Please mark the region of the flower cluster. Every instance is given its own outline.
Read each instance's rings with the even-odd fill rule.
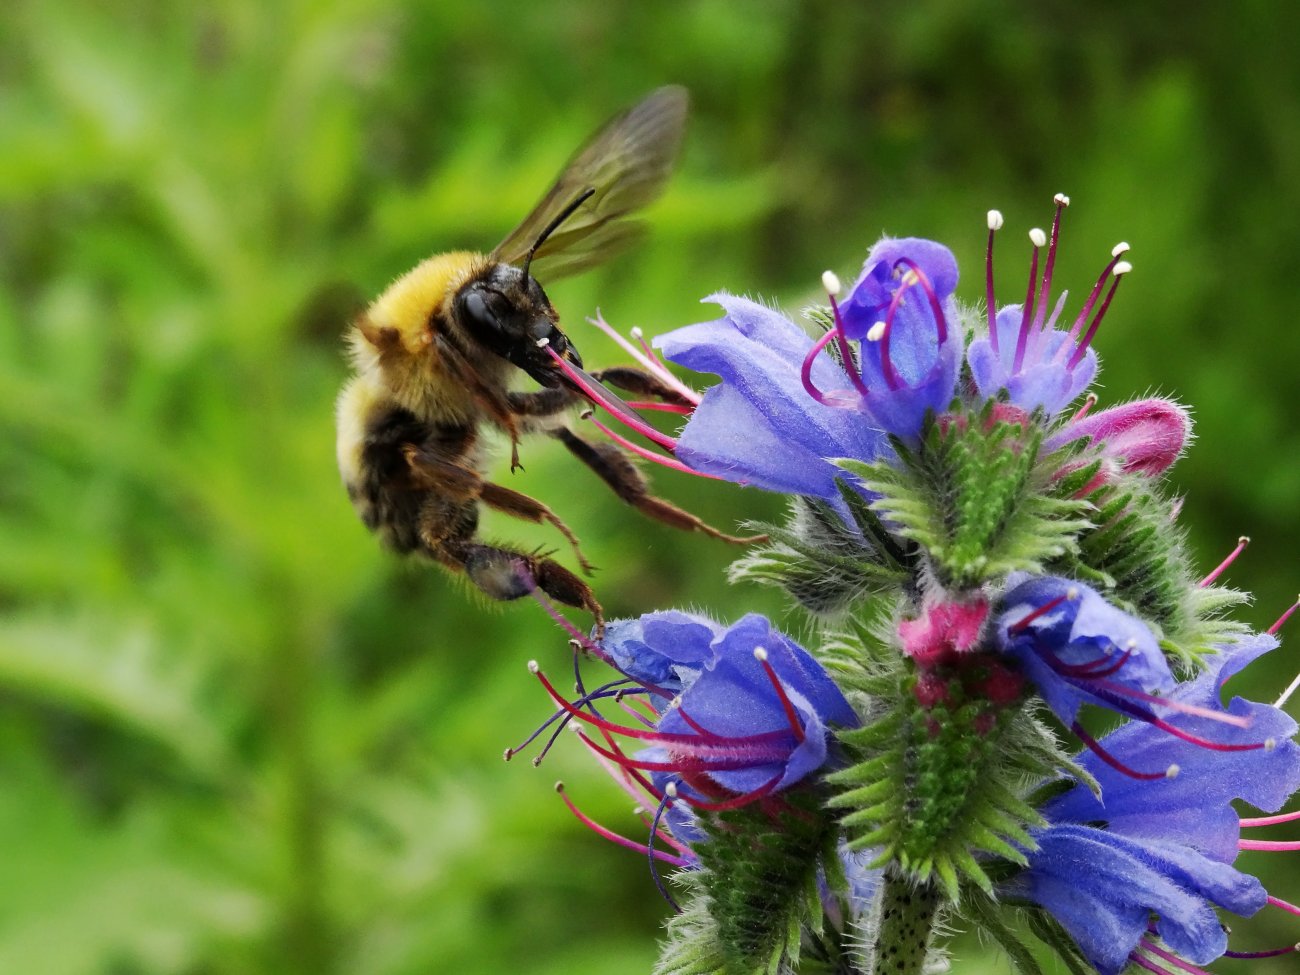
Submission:
[[[1097,334],[1129,264],[1118,244],[1073,317],[1053,282],[1066,197],[1057,196],[1050,231],[1035,230],[1023,302],[996,305],[993,254],[1002,215],[989,212],[983,312],[957,304],[958,264],[944,245],[911,237],[877,242],[847,294],[831,271],[824,278],[828,303],[808,310],[816,337],[771,307],[725,293],[712,296],[723,317],[623,346],[688,419],[676,438],[651,427],[614,395],[599,399],[610,413],[669,453],[635,449],[672,467],[788,495],[792,513],[732,567],[732,577],[779,587],[811,616],[807,650],[752,613],[729,626],[675,610],[614,622],[595,640],[574,641],[618,672],[615,680],[569,699],[536,671],[558,709],[548,725],[576,724],[583,744],[644,807],[647,839],[622,838],[572,809],[601,833],[673,867],[686,894],[664,949],[660,972],[797,970],[806,958],[833,970],[919,973],[934,960],[943,923],[960,918],[998,940],[1021,971],[1038,970],[1013,915],[1075,968],[1116,975],[1127,967],[1196,973],[1219,957],[1285,955],[1295,946],[1249,952],[1230,942],[1219,912],[1248,917],[1267,906],[1300,915],[1236,863],[1239,849],[1295,850],[1299,843],[1242,839],[1243,829],[1300,819],[1281,810],[1300,786],[1297,724],[1277,706],[1222,697],[1225,682],[1277,644],[1276,631],[1252,636],[1226,614],[1239,595],[1214,584],[1231,559],[1202,580],[1190,565],[1162,478],[1191,436],[1187,410],[1158,397],[1096,411]],[[719,380],[698,395],[669,372],[666,360]],[[1273,815],[1241,819],[1237,800]]]

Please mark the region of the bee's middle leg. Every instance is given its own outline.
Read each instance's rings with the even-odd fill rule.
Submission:
[[[591,443],[579,437],[566,428],[557,428],[550,433],[562,442],[570,452],[600,477],[621,499],[647,516],[677,529],[688,531],[698,531],[721,540],[737,544],[748,544],[765,541],[767,537],[762,535],[744,537],[727,534],[705,522],[697,516],[669,502],[650,493],[645,477],[619,447],[610,443]]]
[[[578,539],[571,529],[549,507],[525,494],[488,482],[474,471],[438,458],[429,451],[413,444],[405,447],[404,454],[412,474],[423,484],[437,493],[462,499],[477,499],[492,509],[535,523],[547,522],[559,531],[570,544],[583,571],[590,575],[594,568],[583,555]]]

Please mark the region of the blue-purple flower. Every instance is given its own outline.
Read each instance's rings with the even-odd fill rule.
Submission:
[[[1016,660],[1059,720],[1072,725],[1083,703],[1094,703],[1131,715],[1145,713],[1153,694],[1173,688],[1174,678],[1157,640],[1144,622],[1114,607],[1092,588],[1066,578],[1013,576],[996,623],[995,642],[999,649]]]
[[[950,250],[941,244],[918,238],[894,239],[885,237],[870,250],[861,275],[847,299],[837,307],[837,327],[846,339],[859,341],[858,368],[865,391],[861,402],[876,425],[892,434],[903,437],[917,436],[927,413],[942,414],[954,398],[964,342],[963,333],[953,297],[958,280],[957,264]]]
[[[1222,684],[1252,660],[1278,645],[1271,637],[1262,636],[1225,646],[1198,678],[1178,686],[1169,697],[1184,709],[1163,726],[1134,720],[1101,739],[1098,750],[1082,753],[1077,761],[1098,782],[1099,794],[1080,784],[1050,802],[1041,810],[1051,825],[1032,833],[1038,848],[1029,854],[1029,866],[1004,891],[1042,905],[1059,921],[1102,975],[1117,975],[1136,951],[1159,952],[1149,937],[1149,923],[1166,946],[1191,963],[1206,964],[1224,953],[1228,940],[1214,907],[1249,916],[1264,906],[1269,897],[1259,881],[1232,866],[1237,854],[1241,821],[1231,802],[1242,799],[1265,811],[1276,811],[1300,785],[1300,749],[1293,740],[1297,723],[1275,707],[1235,698],[1225,710],[1219,701]],[[1133,775],[1134,769],[1161,769],[1159,775]]]
[[[885,436],[859,410],[839,408],[809,396],[801,380],[801,369],[814,344],[803,330],[776,311],[748,299],[720,293],[707,299],[723,306],[723,318],[682,328],[659,337],[655,343],[668,359],[699,372],[717,374],[722,381],[706,391],[676,443],[675,456],[697,471],[773,491],[833,499],[839,497],[834,481],[845,474],[830,461],[840,457],[874,460],[884,448]],[[846,373],[828,356],[818,356],[811,365],[811,379],[822,389],[839,389],[851,385]]]
[[[1128,250],[1127,244],[1118,245],[1069,330],[1056,327],[1065,299],[1064,292],[1049,313],[1052,278],[1059,238],[1060,220],[1069,199],[1058,194],[1050,239],[1039,228],[1031,232],[1033,252],[1025,303],[996,310],[993,294],[993,239],[1003,220],[998,211],[990,211],[987,259],[987,332],[972,341],[967,355],[975,385],[982,395],[989,398],[1006,389],[1011,403],[1029,412],[1040,408],[1051,417],[1084,392],[1095,377],[1099,363],[1091,344],[1122,276],[1132,267],[1120,257]],[[1112,285],[1098,308],[1097,302],[1109,277]],[[1040,252],[1045,245],[1048,249],[1040,278],[1039,271]]]
[[[803,648],[775,629],[765,617],[751,613],[729,627],[687,613],[668,611],[610,623],[599,649],[628,679],[599,689],[572,703],[541,678],[566,715],[601,733],[583,738],[591,749],[613,766],[637,774],[661,802],[671,781],[683,800],[707,807],[716,803],[743,804],[787,789],[823,768],[830,757],[831,728],[856,726],[857,716],[829,675]],[[637,723],[615,722],[604,716],[597,705],[615,697],[626,704],[636,700]],[[642,749],[631,754],[612,744],[615,737],[637,742]]]

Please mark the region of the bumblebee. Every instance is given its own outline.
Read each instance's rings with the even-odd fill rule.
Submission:
[[[678,155],[688,110],[686,90],[675,86],[658,89],[628,111],[608,122],[576,153],[535,209],[488,255],[457,251],[428,258],[391,284],[355,322],[347,335],[356,374],[342,390],[337,407],[337,455],[343,482],[362,521],[393,551],[420,555],[457,572],[493,600],[513,600],[539,589],[561,603],[590,611],[601,626],[601,609],[587,583],[550,557],[484,541],[478,535],[480,505],[534,523],[549,523],[568,541],[583,572],[591,571],[573,532],[548,506],[522,493],[487,480],[484,427],[495,427],[510,438],[513,470],[517,468],[520,436],[542,431],[560,441],[626,501],[659,521],[728,538],[686,512],[649,494],[643,475],[614,444],[583,441],[564,425],[564,416],[582,395],[566,371],[598,386],[604,381],[639,394],[682,404],[677,393],[650,375],[627,367],[586,375],[578,350],[560,328],[559,316],[532,271],[554,279],[600,263],[636,236],[641,226],[628,216],[659,196]],[[541,388],[516,392],[509,387],[520,371]]]

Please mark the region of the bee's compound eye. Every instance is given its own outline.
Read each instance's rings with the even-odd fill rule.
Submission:
[[[462,314],[474,324],[494,329],[499,327],[495,316],[481,292],[477,290],[469,290],[461,297],[460,308]]]

